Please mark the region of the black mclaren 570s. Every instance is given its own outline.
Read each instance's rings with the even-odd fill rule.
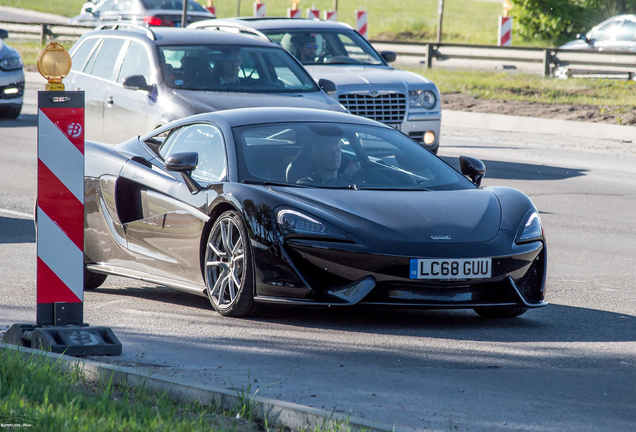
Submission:
[[[225,316],[251,316],[265,306],[341,307],[363,305],[386,307],[471,308],[484,317],[517,317],[530,308],[545,306],[546,242],[538,211],[526,195],[512,188],[479,186],[486,169],[479,159],[460,157],[461,173],[405,135],[385,125],[361,117],[320,110],[281,108],[250,108],[195,115],[169,124],[146,135],[115,146],[86,142],[85,219],[85,289],[98,288],[108,275],[125,276],[175,288],[208,297],[214,310]]]

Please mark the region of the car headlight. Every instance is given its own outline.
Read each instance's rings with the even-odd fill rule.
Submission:
[[[520,228],[515,241],[517,243],[522,243],[535,240],[543,236],[544,234],[542,223],[540,218],[537,212],[533,210],[534,211],[529,212]]]
[[[428,109],[432,109],[436,104],[437,99],[435,95],[432,91],[428,90],[409,90],[409,107],[420,107]]]
[[[6,56],[0,60],[0,69],[7,71],[12,70],[18,69],[22,68],[23,64],[22,60],[19,54],[13,53]]]
[[[284,209],[277,212],[276,221],[282,234],[298,234],[322,236],[341,238],[346,238],[346,236],[327,224],[315,218],[294,210]]]

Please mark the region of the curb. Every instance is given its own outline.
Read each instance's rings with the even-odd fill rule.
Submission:
[[[627,142],[636,142],[636,127],[605,124],[603,123],[573,121],[530,117],[470,112],[450,110],[442,110],[442,126],[466,126],[486,129],[530,133],[565,135],[574,137],[619,140]]]
[[[95,380],[99,379],[110,380],[114,383],[125,383],[131,386],[144,386],[151,390],[167,394],[178,401],[184,403],[197,401],[202,404],[215,404],[221,408],[231,410],[241,403],[237,392],[212,386],[190,383],[164,376],[141,372],[137,369],[130,367],[122,367],[33,349],[0,343],[0,349],[7,349],[21,352],[25,358],[36,354],[51,362],[60,362],[65,369],[81,368],[89,379]],[[275,427],[294,430],[305,429],[313,430],[313,425],[333,425],[342,431],[387,432],[407,432],[407,429],[379,423],[374,423],[345,415],[267,398],[254,396],[250,399],[254,405],[254,414],[255,418]]]

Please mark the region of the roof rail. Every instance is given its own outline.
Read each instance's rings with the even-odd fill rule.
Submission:
[[[199,27],[193,24],[187,27],[195,29],[214,30],[234,33],[233,29],[240,34],[245,34],[257,37],[265,41],[270,42],[269,38],[263,33],[253,28],[241,25],[241,24],[229,22],[222,22],[224,23],[217,24],[213,23],[209,25],[203,25]]]
[[[157,40],[156,34],[149,28],[145,26],[129,23],[113,22],[111,23],[102,24],[96,27],[96,30],[103,30],[107,29],[116,30],[125,28],[129,28],[143,31],[149,39],[153,40]]]

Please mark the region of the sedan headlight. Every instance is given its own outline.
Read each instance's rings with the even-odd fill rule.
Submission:
[[[428,109],[432,109],[436,104],[437,99],[435,95],[432,91],[428,90],[409,90],[409,107],[419,107]]]
[[[6,56],[0,60],[0,69],[7,71],[12,70],[18,69],[22,68],[23,64],[22,60],[19,54],[13,53]]]
[[[529,212],[520,228],[515,241],[517,243],[522,243],[535,240],[543,236],[544,232],[541,220],[537,212],[533,210],[534,211]]]
[[[335,238],[346,238],[346,236],[323,222],[297,211],[288,209],[278,211],[276,218],[276,221],[282,234],[299,234],[325,236]]]

